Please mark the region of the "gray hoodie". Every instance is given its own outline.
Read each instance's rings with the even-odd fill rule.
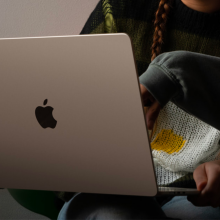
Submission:
[[[169,101],[171,101],[179,107],[190,114],[209,124],[219,130],[220,130],[220,58],[218,57],[211,56],[198,53],[183,51],[175,51],[161,54],[152,61],[145,73],[142,74],[139,78],[140,83],[145,86],[148,90],[163,107]]]

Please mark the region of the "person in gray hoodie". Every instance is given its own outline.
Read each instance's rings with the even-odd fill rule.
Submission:
[[[144,104],[149,107],[146,116],[148,128],[152,129],[156,119],[160,117],[164,110],[169,109],[170,100],[177,110],[176,105],[189,113],[183,121],[184,131],[188,131],[188,136],[194,136],[197,130],[193,134],[188,128],[186,121],[194,120],[194,116],[205,122],[200,126],[195,125],[190,127],[199,128],[202,132],[206,122],[215,128],[216,139],[218,139],[220,124],[218,117],[218,92],[220,66],[219,43],[219,18],[220,4],[218,0],[162,0],[158,1],[152,0],[143,1],[115,0],[102,0],[92,14],[80,34],[111,33],[128,33],[134,42],[137,68],[140,79],[140,86]],[[157,198],[79,193],[66,201],[57,219],[163,219],[176,218],[187,219],[191,218],[202,219],[218,219],[220,215],[219,205],[220,205],[220,162],[216,160],[209,162],[203,162],[194,170],[193,175],[197,188],[201,193],[196,197],[188,197],[191,203],[183,196],[178,196],[163,204],[157,202]],[[179,128],[178,114],[179,108],[173,121],[171,116],[167,122],[177,122],[175,126]],[[186,51],[193,51],[213,55],[213,57],[196,53]],[[192,145],[197,149],[201,148],[199,142],[194,141],[198,144]],[[165,32],[168,35],[162,48]],[[154,19],[154,34],[152,37],[153,29],[152,19]],[[175,52],[161,54],[161,52],[175,51]],[[147,69],[150,60],[153,61]],[[205,139],[210,139],[208,134]],[[192,143],[191,139],[186,143]],[[197,119],[197,123],[202,122]],[[205,206],[200,208],[195,206]]]

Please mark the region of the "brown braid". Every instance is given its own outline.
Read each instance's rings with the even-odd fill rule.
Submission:
[[[162,52],[162,45],[164,42],[165,35],[166,31],[166,24],[168,19],[168,15],[172,6],[172,4],[173,0],[161,0],[159,4],[159,6],[156,12],[155,17],[154,25],[155,29],[153,37],[153,43],[151,48],[152,52],[151,62],[152,61]],[[157,120],[156,118],[155,124],[151,133],[150,138],[152,141],[152,138],[156,130],[157,124]]]
[[[154,60],[156,56],[158,56],[161,52],[162,45],[164,41],[164,37],[166,30],[166,24],[168,19],[168,15],[172,6],[172,0],[161,0],[159,4],[158,10],[156,11],[154,25],[155,29],[153,39],[153,43],[151,48],[152,52],[151,62],[152,61]]]

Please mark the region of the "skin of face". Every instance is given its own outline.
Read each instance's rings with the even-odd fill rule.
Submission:
[[[207,13],[211,13],[215,12],[220,11],[220,0],[181,0],[186,6],[194,10],[201,12]]]

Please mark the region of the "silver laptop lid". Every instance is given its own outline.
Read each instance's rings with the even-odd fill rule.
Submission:
[[[1,74],[0,97],[1,104],[0,117],[0,138],[1,142],[0,165],[1,187],[6,188],[45,190],[101,193],[154,196],[157,192],[157,187],[140,93],[130,38],[125,34],[93,35],[8,39],[0,39],[0,57]]]

